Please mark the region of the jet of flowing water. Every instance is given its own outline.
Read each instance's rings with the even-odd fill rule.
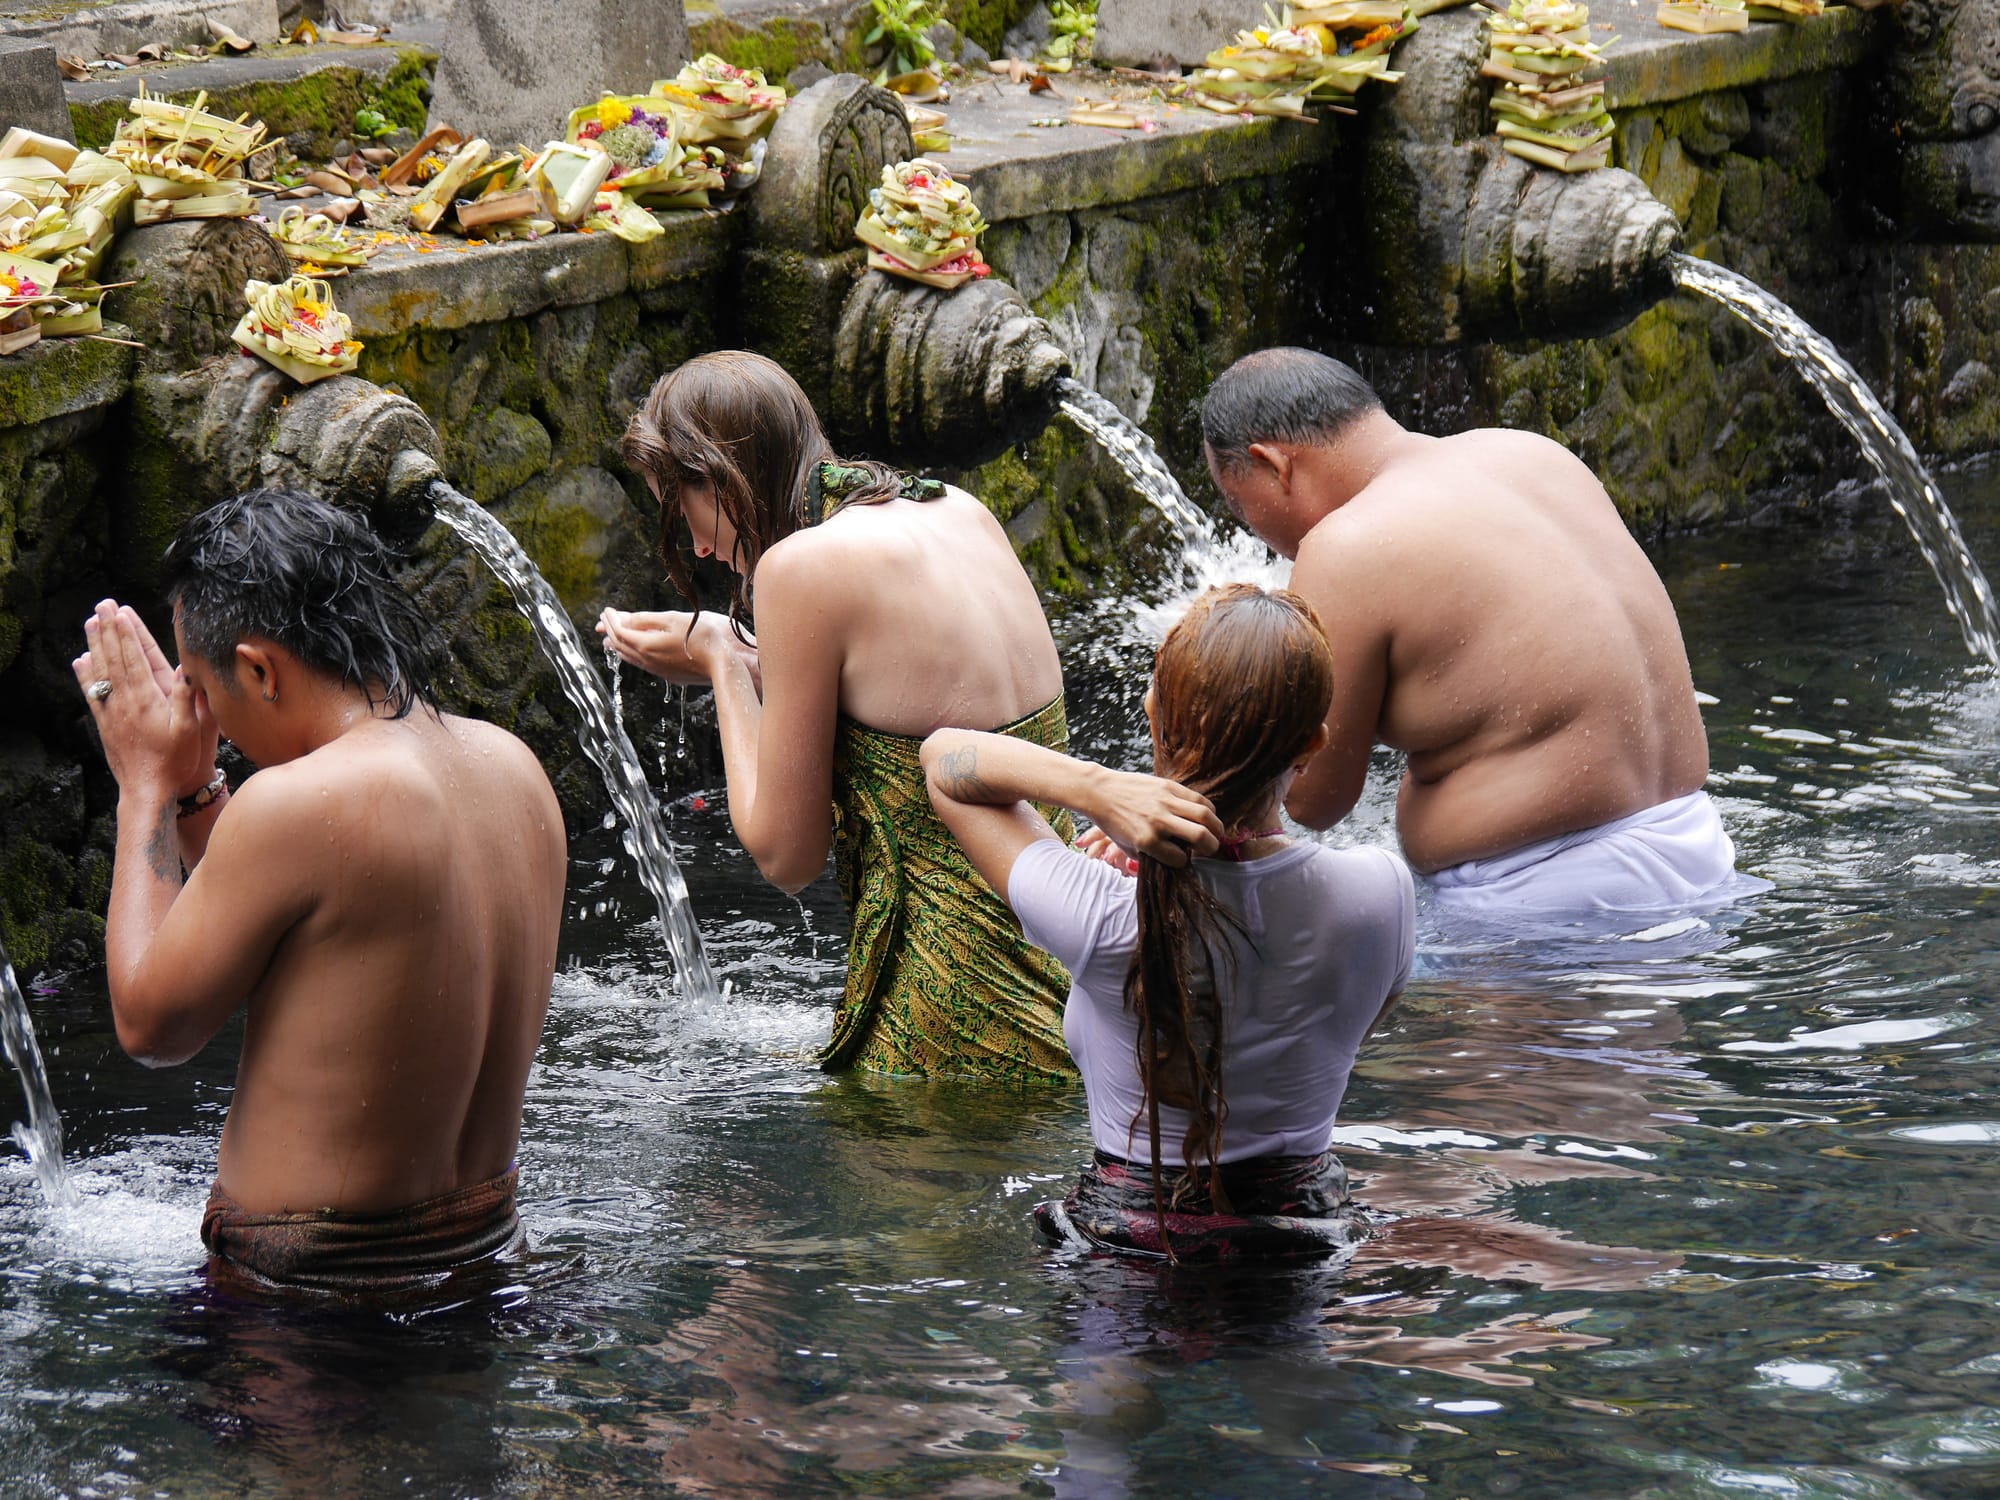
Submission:
[[[1907,437],[1860,376],[1829,341],[1787,305],[1741,275],[1699,258],[1678,254],[1672,259],[1676,285],[1717,301],[1764,334],[1798,369],[1857,442],[1888,488],[1892,508],[1903,519],[1920,552],[1943,588],[1949,611],[1960,627],[1969,651],[1989,663],[2000,666],[2000,613],[1990,586],[1939,489]]]
[[[580,715],[579,742],[601,775],[623,822],[621,839],[655,903],[684,995],[702,1003],[720,998],[690,905],[686,884],[663,831],[656,800],[598,672],[561,601],[510,532],[497,519],[442,481],[433,481],[429,494],[438,518],[468,544],[509,589],[568,700]]]
[[[1173,529],[1184,551],[1217,544],[1216,530],[1208,517],[1188,499],[1147,434],[1100,394],[1066,376],[1057,383],[1060,409],[1099,444],[1122,468],[1142,496],[1160,512]]]
[[[29,1116],[27,1123],[14,1123],[11,1136],[28,1156],[46,1201],[63,1207],[77,1202],[77,1193],[69,1181],[62,1151],[62,1131],[29,1012],[4,948],[0,946],[0,1043],[21,1081]]]

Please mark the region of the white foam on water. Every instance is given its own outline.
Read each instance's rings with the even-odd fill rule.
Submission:
[[[1905,1043],[1928,1039],[1970,1024],[1964,1017],[1941,1016],[1859,1022],[1816,1031],[1801,1031],[1782,1041],[1745,1040],[1723,1043],[1722,1051],[1771,1054],[1811,1051],[1859,1051],[1869,1047]]]

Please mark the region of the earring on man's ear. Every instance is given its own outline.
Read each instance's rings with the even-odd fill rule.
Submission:
[[[267,703],[275,703],[277,694],[275,688],[262,696]]]

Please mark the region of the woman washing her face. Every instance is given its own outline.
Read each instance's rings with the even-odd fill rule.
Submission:
[[[1385,849],[1337,850],[1284,837],[1277,814],[1292,780],[1323,743],[1332,690],[1332,656],[1313,610],[1295,595],[1238,583],[1204,593],[1161,645],[1148,698],[1157,777],[1113,772],[1032,743],[944,728],[926,739],[921,754],[939,816],[1020,919],[1027,937],[1071,971],[1064,1032],[1086,1086],[1095,1158],[1068,1199],[1039,1205],[1036,1222],[1051,1239],[1115,1251],[1189,1258],[1325,1253],[1354,1239],[1343,1167],[1328,1147],[1358,1046],[1406,980],[1414,949],[1414,887],[1407,865]],[[1067,847],[1034,804],[1061,806],[1090,816],[1128,848],[1129,806],[1158,808],[1149,821],[1202,858],[1160,841],[1141,851],[1136,878]]]
[[[751,353],[723,352],[691,359],[658,382],[630,424],[623,452],[660,501],[660,553],[682,595],[695,598],[681,527],[698,557],[718,556],[738,575],[729,615],[605,611],[598,629],[624,660],[669,681],[714,686],[733,827],[767,879],[793,893],[821,874],[832,845],[853,923],[847,986],[822,1065],[896,1072],[1060,1081],[1076,1077],[1061,1035],[1062,968],[1025,942],[1010,912],[976,874],[933,813],[917,755],[924,736],[946,724],[972,724],[1058,751],[1067,745],[1061,665],[1037,596],[997,521],[972,495],[873,464],[836,462],[805,394],[777,363]],[[755,644],[741,630],[755,601]],[[1065,836],[1068,815],[1051,810]]]

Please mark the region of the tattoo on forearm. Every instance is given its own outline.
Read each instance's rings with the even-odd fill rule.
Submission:
[[[181,879],[182,870],[176,826],[175,809],[169,804],[160,813],[158,822],[148,838],[145,851],[149,869],[157,880],[178,885]]]
[[[990,804],[1007,800],[978,774],[976,747],[967,747],[946,752],[938,760],[938,777],[940,784],[953,800],[973,804]]]

